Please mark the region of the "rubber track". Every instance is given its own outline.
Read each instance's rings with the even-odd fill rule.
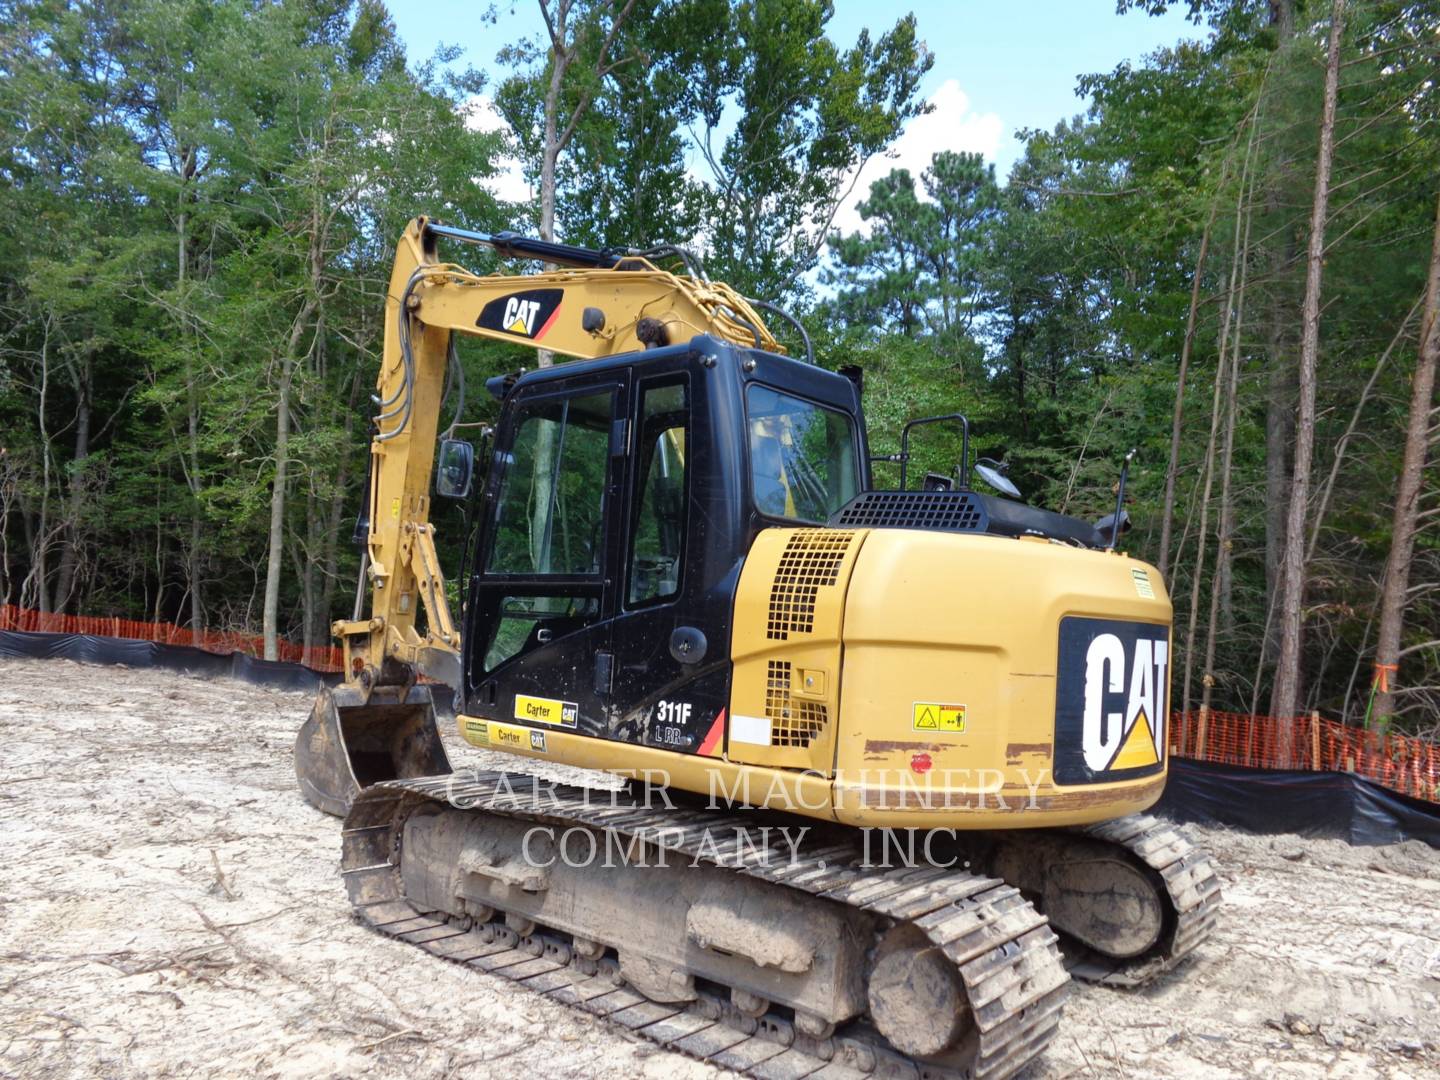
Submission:
[[[342,876],[361,917],[378,930],[448,959],[502,975],[540,993],[610,1019],[668,1048],[765,1080],[891,1077],[996,1080],[1011,1076],[1042,1052],[1056,1032],[1070,983],[1049,924],[1012,886],[957,870],[926,867],[868,868],[858,865],[858,843],[804,850],[794,862],[766,863],[734,838],[743,821],[727,814],[611,801],[610,794],[543,782],[524,774],[476,771],[468,774],[375,784],[357,798],[344,825]],[[405,819],[426,801],[563,826],[578,825],[651,840],[664,828],[666,848],[749,876],[919,927],[956,966],[972,1005],[978,1032],[974,1059],[961,1067],[939,1068],[904,1057],[864,1022],[851,1022],[824,1041],[803,1036],[784,1015],[744,1018],[725,1000],[707,995],[687,1004],[651,1002],[590,962],[568,960],[563,942],[540,932],[511,945],[480,928],[466,929],[442,913],[419,911],[404,898],[399,868],[400,844]],[[710,829],[721,830],[726,839],[701,845]]]
[[[1180,962],[1210,935],[1217,920],[1222,898],[1219,880],[1209,855],[1186,839],[1173,825],[1149,815],[1134,815],[1076,830],[1087,837],[1118,845],[1158,873],[1165,886],[1174,917],[1174,931],[1160,952],[1133,962],[1109,960],[1091,954],[1069,965],[1072,976],[1086,981],[1115,986],[1134,987],[1145,985]]]

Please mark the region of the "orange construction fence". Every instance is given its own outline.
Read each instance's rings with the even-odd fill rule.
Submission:
[[[1312,715],[1289,719],[1201,710],[1171,715],[1170,751],[1173,756],[1222,764],[1260,768],[1352,772],[1400,793],[1440,803],[1440,744],[1415,737],[1363,729]],[[189,627],[117,618],[44,613],[11,605],[0,605],[0,629],[94,635],[194,646],[219,654],[240,652],[255,656],[263,655],[263,638],[236,632],[203,631],[198,642]],[[280,659],[298,663],[319,671],[342,671],[343,652],[331,644],[311,648],[281,640],[279,647]]]
[[[1215,763],[1258,768],[1350,772],[1407,795],[1440,803],[1440,744],[1420,738],[1347,725],[1312,714],[1288,719],[1199,710],[1172,714],[1169,749],[1174,756]]]
[[[245,633],[205,630],[197,638],[188,626],[132,620],[115,617],[83,616],[40,612],[11,605],[0,605],[0,630],[93,635],[192,646],[217,654],[241,653],[258,657],[263,656],[263,638]],[[343,667],[343,654],[339,648],[329,644],[307,648],[282,639],[278,644],[279,660],[301,664],[317,671],[340,671]]]

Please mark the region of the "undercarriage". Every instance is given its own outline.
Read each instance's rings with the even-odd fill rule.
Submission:
[[[359,916],[377,929],[452,961],[491,971],[698,1058],[763,1077],[839,1075],[1007,1077],[1038,1055],[1056,1032],[1071,973],[1111,983],[1139,984],[1178,961],[1207,935],[1220,894],[1208,861],[1165,824],[1137,816],[1077,831],[992,834],[983,856],[942,865],[876,865],[861,833],[792,826],[758,814],[650,805],[641,791],[603,792],[551,784],[520,773],[483,772],[379,783],[361,792],[345,821],[343,875]]]

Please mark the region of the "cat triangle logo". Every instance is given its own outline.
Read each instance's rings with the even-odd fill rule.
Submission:
[[[1159,760],[1150,729],[1150,723],[1142,708],[1136,715],[1129,734],[1106,769],[1124,769],[1148,766],[1157,764]]]
[[[1096,773],[1156,766],[1160,763],[1168,677],[1168,641],[1140,637],[1127,643],[1114,633],[1100,633],[1090,642],[1086,655],[1082,725],[1082,748],[1086,767]]]
[[[518,318],[505,328],[510,332],[524,335],[528,335],[530,331],[524,319]]]

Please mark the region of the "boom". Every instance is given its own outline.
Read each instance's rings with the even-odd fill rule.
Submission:
[[[689,340],[703,334],[773,352],[784,352],[750,304],[728,285],[660,270],[648,258],[543,242],[507,233],[491,235],[436,224],[422,216],[411,221],[399,241],[386,299],[384,350],[376,397],[379,407],[371,449],[365,568],[371,589],[370,618],[361,618],[362,579],[352,620],[337,621],[332,629],[343,645],[347,678],[367,696],[376,685],[413,682],[416,670],[458,687],[460,635],[448,606],[429,516],[431,478],[453,333],[489,338],[579,358],[596,358]],[[436,256],[440,237],[487,246],[505,257],[543,259],[568,268],[529,275],[479,275]],[[423,630],[416,620],[420,608],[426,613]]]

